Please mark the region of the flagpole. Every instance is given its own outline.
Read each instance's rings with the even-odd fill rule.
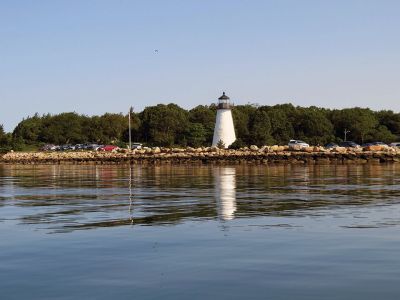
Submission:
[[[132,147],[131,134],[131,114],[132,106],[129,110],[128,116],[129,122],[129,148],[131,151]]]

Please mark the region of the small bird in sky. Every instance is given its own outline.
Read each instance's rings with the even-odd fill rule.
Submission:
[[[159,52],[158,49],[155,49],[154,52],[157,53]]]

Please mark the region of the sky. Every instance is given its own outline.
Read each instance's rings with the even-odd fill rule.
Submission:
[[[0,122],[7,131],[12,131],[22,118],[38,113],[57,113],[71,111],[89,115],[102,114],[106,112],[127,112],[131,105],[137,111],[159,103],[175,103],[187,109],[203,104],[210,105],[225,91],[235,104],[256,103],[260,105],[271,105],[290,102],[295,105],[340,108],[357,106],[400,111],[400,1],[380,0],[345,1],[305,0],[241,0],[158,0],[135,1],[131,0],[54,0],[0,0]]]

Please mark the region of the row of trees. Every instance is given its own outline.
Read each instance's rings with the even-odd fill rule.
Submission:
[[[11,145],[11,134],[9,134],[5,133],[3,125],[0,125],[0,153],[9,150]]]
[[[375,112],[369,109],[361,108],[337,109],[333,110],[315,107],[296,107],[290,104],[271,106],[243,105],[235,106],[232,110],[237,138],[236,146],[250,145],[281,144],[287,144],[289,139],[301,139],[314,145],[343,140],[345,130],[349,130],[348,139],[361,143],[372,141],[380,141],[389,142],[397,140],[400,135],[400,114],[392,111],[383,111]],[[46,143],[63,144],[71,144],[91,142],[106,144],[110,143],[119,144],[125,144],[128,140],[128,115],[107,113],[101,116],[91,116],[81,115],[73,112],[54,115],[35,115],[24,119],[17,125],[13,132],[8,134],[0,126],[0,148],[11,148],[18,149],[28,146],[39,146]],[[199,146],[211,144],[216,113],[216,105],[205,106],[201,105],[187,111],[175,104],[159,105],[148,107],[139,113],[132,112],[131,131],[133,140],[151,145],[168,146]]]

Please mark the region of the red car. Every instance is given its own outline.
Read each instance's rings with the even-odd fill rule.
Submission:
[[[119,147],[118,146],[110,145],[106,145],[101,147],[97,150],[102,151],[111,151],[119,149]]]

